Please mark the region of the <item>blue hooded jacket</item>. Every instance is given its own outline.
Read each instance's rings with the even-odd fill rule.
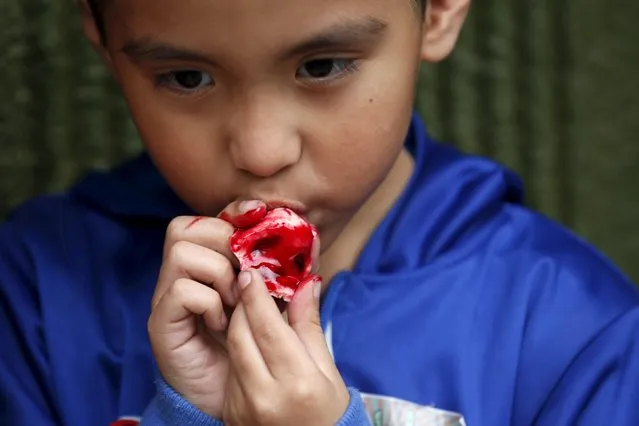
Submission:
[[[322,305],[322,321],[337,365],[348,386],[368,394],[381,395],[461,413],[469,426],[521,425],[639,425],[639,294],[634,286],[593,248],[560,226],[522,206],[522,187],[516,175],[487,159],[466,155],[429,139],[420,120],[415,116],[405,143],[417,162],[415,172],[400,199],[370,238],[353,270],[335,275]],[[169,189],[146,154],[112,171],[91,174],[66,193],[35,198],[16,209],[0,230],[0,423],[15,426],[105,426],[119,418],[148,416],[143,425],[174,424],[161,416],[181,415],[183,424],[199,414],[191,408],[166,414],[167,408],[184,407],[178,396],[154,383],[156,373],[146,329],[152,295],[160,265],[165,227],[174,216],[192,213]]]

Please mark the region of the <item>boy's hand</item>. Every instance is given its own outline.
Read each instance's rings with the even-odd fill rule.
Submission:
[[[278,425],[335,425],[347,409],[350,396],[329,352],[319,321],[319,282],[307,282],[296,294],[287,309],[289,325],[282,317],[275,302],[269,295],[260,274],[254,271],[248,271],[241,274],[238,281],[241,288],[240,301],[231,319],[227,337],[227,344],[232,373],[225,402],[223,419],[225,424]]]
[[[221,419],[227,384],[229,365],[225,334],[229,322],[224,307],[232,308],[237,305],[239,294],[234,266],[238,263],[230,250],[229,239],[235,229],[226,219],[181,217],[172,221],[168,228],[164,249],[163,262],[152,303],[152,312],[148,322],[148,328],[152,349],[160,371],[168,384],[192,404],[213,417]],[[225,209],[224,214],[227,220],[246,213],[246,209],[265,207],[254,202],[246,204],[233,203]]]

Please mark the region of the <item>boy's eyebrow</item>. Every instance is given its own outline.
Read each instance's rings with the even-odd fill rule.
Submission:
[[[128,41],[121,50],[125,54],[134,61],[145,62],[180,61],[200,62],[215,66],[215,62],[205,54],[197,51],[176,46],[169,43],[156,41],[148,37],[145,37]]]
[[[385,31],[388,25],[387,23],[376,18],[370,17],[362,19],[340,22],[320,31],[316,34],[287,50],[283,57],[285,59],[301,55],[308,52],[319,50],[335,48],[342,48],[363,43],[375,39]]]
[[[351,20],[335,24],[321,31],[289,49],[283,54],[283,59],[294,57],[311,51],[335,48],[342,48],[361,43],[374,39],[385,31],[389,24],[376,18],[369,17],[361,20]],[[148,37],[131,40],[125,44],[121,51],[133,60],[141,62],[180,61],[200,62],[215,66],[215,62],[204,53],[193,50],[154,40]]]

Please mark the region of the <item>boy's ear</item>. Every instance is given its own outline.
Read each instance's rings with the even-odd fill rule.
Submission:
[[[451,53],[455,46],[467,15],[470,5],[470,0],[428,0],[424,18],[425,30],[422,41],[421,56],[422,60],[433,63],[439,62],[445,59]]]
[[[94,49],[100,56],[107,67],[110,71],[112,70],[110,54],[106,49],[90,7],[89,6],[87,0],[77,0],[81,11],[82,26],[84,34]]]

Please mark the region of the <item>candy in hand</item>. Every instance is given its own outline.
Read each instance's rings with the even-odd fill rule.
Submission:
[[[253,226],[246,229],[236,229],[230,240],[231,249],[239,261],[241,270],[254,269],[260,272],[264,279],[270,294],[274,297],[290,302],[299,286],[304,283],[319,278],[312,273],[312,257],[313,243],[318,234],[316,228],[294,212],[287,208],[276,208],[267,212],[263,219]]]

